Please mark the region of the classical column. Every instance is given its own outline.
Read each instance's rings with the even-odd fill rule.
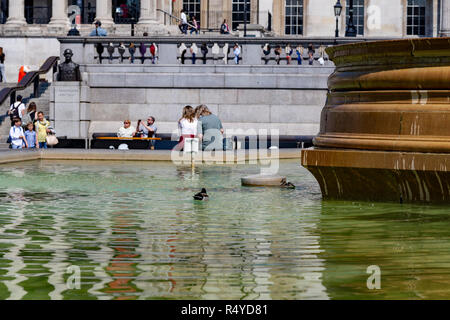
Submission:
[[[55,27],[59,28],[66,29],[70,24],[68,17],[68,2],[66,1],[57,1],[53,0],[52,3],[52,17],[49,24],[49,27]]]
[[[105,27],[112,26],[114,23],[112,16],[112,0],[97,0],[96,3],[96,20],[100,20],[102,24],[102,27]]]
[[[153,24],[157,23],[157,9],[157,5],[156,0],[141,0],[140,13],[139,24]]]
[[[11,25],[26,25],[26,21],[24,15],[24,10],[25,12],[24,6],[25,0],[15,0],[13,1],[9,1],[9,17],[7,20],[6,24]]]
[[[440,32],[440,36],[446,37],[450,36],[450,0],[441,0],[441,21]]]

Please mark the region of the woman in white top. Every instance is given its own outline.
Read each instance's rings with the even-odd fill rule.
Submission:
[[[120,128],[117,134],[118,137],[125,137],[129,138],[133,137],[136,131],[136,129],[132,126],[131,125],[131,121],[129,120],[125,120],[124,122],[124,126]]]
[[[191,106],[187,106],[183,108],[183,114],[181,118],[178,123],[179,132],[180,136],[179,144],[174,149],[181,151],[184,147],[184,138],[195,138],[197,135],[197,131],[198,121],[195,115],[195,111]]]

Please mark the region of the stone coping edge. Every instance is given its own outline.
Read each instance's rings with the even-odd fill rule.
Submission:
[[[167,150],[155,150],[151,151],[143,150],[129,150],[125,151],[119,150],[96,150],[74,149],[48,149],[46,150],[10,150],[0,151],[0,164],[14,163],[23,161],[42,160],[83,160],[106,161],[171,161],[175,164],[183,164],[190,163],[191,159],[189,154],[184,155],[180,152],[174,152]],[[219,151],[212,154],[208,152],[200,152],[193,157],[196,163],[228,163],[233,164],[248,161],[262,161],[288,159],[301,159],[301,149],[280,149],[271,151],[264,149],[259,150],[251,150]]]

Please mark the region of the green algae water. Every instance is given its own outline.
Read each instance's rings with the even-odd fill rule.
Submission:
[[[0,299],[450,299],[450,211],[448,207],[437,207],[376,203],[322,202],[319,188],[313,177],[295,161],[280,161],[280,172],[298,186],[297,190],[241,187],[240,177],[259,172],[256,165],[197,166],[194,175],[189,168],[177,167],[170,163],[112,162],[57,162],[38,161],[0,166]],[[381,270],[380,289],[368,289],[368,266],[376,266]],[[206,187],[211,199],[206,202],[194,202],[191,195]]]

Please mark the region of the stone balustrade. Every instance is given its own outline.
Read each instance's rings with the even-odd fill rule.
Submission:
[[[254,65],[277,64],[277,59],[274,50],[278,45],[281,49],[280,64],[287,65],[286,50],[287,44],[292,48],[291,65],[295,66],[299,64],[297,57],[301,55],[301,62],[307,64],[309,59],[308,46],[311,42],[315,48],[314,59],[314,65],[320,65],[317,61],[322,56],[326,65],[332,65],[324,49],[337,43],[334,38],[314,39],[270,38],[248,39],[229,37],[209,37],[200,36],[196,37],[107,37],[103,38],[97,37],[64,37],[58,38],[61,44],[61,55],[67,47],[74,51],[74,60],[81,64],[128,64],[132,63],[131,59],[130,44],[134,44],[135,48],[134,59],[134,64],[167,64],[171,65],[184,64],[206,64],[221,65],[233,63],[234,55],[233,48],[236,43],[240,48],[240,65]],[[154,58],[149,48],[152,44],[156,46],[156,53]],[[145,54],[141,56],[140,49],[141,44],[146,46]],[[355,39],[349,40],[341,39],[339,43],[355,42]],[[270,53],[265,52],[266,45],[270,45]],[[207,48],[206,56],[202,50],[202,46]],[[120,44],[124,50],[119,50]],[[195,52],[196,58],[192,59]],[[98,50],[100,44],[102,49]]]

